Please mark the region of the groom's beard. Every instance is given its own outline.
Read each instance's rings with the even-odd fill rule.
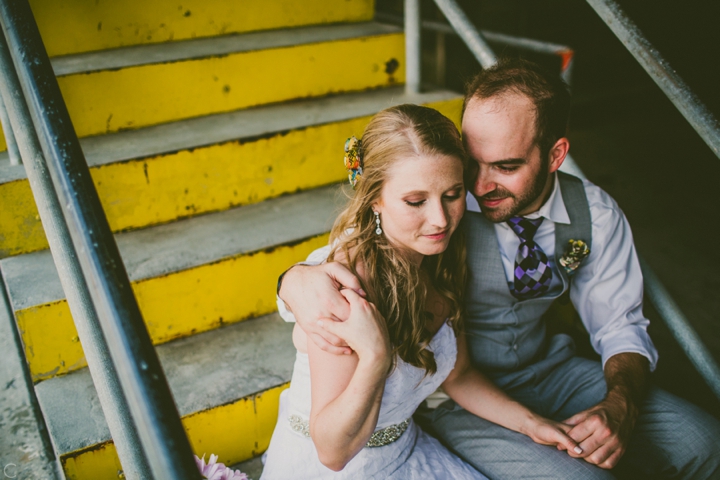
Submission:
[[[481,197],[477,197],[482,210],[483,215],[489,220],[495,223],[505,222],[527,208],[530,205],[542,194],[546,184],[550,180],[548,176],[549,165],[545,162],[529,189],[517,195],[500,186],[491,192]],[[508,198],[511,202],[506,202],[502,205],[497,207],[487,207],[482,205],[482,200],[494,200]]]

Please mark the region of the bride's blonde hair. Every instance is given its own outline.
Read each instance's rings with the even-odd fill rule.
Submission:
[[[443,253],[425,257],[420,267],[410,261],[406,252],[396,245],[391,245],[384,234],[377,235],[372,205],[378,201],[390,166],[396,161],[411,156],[450,156],[460,160],[466,173],[467,159],[458,130],[452,122],[434,109],[407,104],[386,109],[377,114],[367,126],[362,138],[363,174],[358,179],[354,194],[345,209],[336,220],[331,233],[331,242],[334,246],[327,260],[332,261],[338,253],[354,274],[360,278],[369,301],[373,302],[385,319],[394,354],[411,365],[425,369],[427,373],[436,373],[437,367],[433,354],[428,348],[433,335],[428,328],[429,314],[426,310],[427,290],[421,276],[426,278],[450,307],[448,322],[458,331],[462,314],[466,275],[464,234],[459,229],[452,235],[448,247]],[[362,265],[362,276],[358,275],[357,265]]]

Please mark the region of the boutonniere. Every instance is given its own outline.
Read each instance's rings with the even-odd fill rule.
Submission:
[[[572,274],[579,266],[582,261],[590,254],[590,250],[588,246],[584,241],[571,239],[565,252],[559,260],[560,265],[563,267],[568,274]]]

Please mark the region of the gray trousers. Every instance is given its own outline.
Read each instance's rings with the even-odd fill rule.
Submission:
[[[622,460],[613,470],[604,470],[550,447],[536,444],[527,437],[474,416],[451,401],[447,401],[434,410],[422,409],[415,415],[418,422],[464,459],[492,479],[605,479],[616,478],[614,474],[629,478],[676,478],[697,479],[720,478],[720,422],[699,408],[660,389],[652,388],[645,400],[628,448]],[[524,381],[502,386],[508,394],[534,411],[548,418],[561,421],[600,402],[606,394],[606,385],[600,363],[579,357],[571,357],[558,365],[540,379],[530,376]]]

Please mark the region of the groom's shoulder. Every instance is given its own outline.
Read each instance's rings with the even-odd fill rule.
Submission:
[[[558,171],[558,175],[561,180],[561,188],[564,183],[567,187],[569,182],[582,184],[588,203],[592,217],[613,211],[622,213],[617,203],[610,194],[586,178],[582,178],[567,172]]]
[[[616,200],[606,191],[597,185],[586,179],[582,179],[582,183],[584,188],[593,220],[593,222],[597,221],[601,217],[616,217],[624,215]]]

